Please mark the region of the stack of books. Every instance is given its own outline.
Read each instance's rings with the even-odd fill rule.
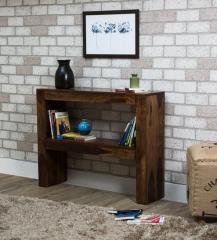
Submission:
[[[115,89],[115,92],[122,93],[147,93],[148,91],[144,89],[140,88],[126,88],[122,89]]]
[[[126,126],[123,134],[119,142],[119,146],[120,145],[128,147],[131,147],[135,145],[136,141],[135,142],[136,136],[136,117],[135,117],[129,122],[128,122]]]
[[[139,225],[143,224],[158,225],[164,224],[165,218],[165,217],[158,214],[149,214],[151,215],[144,214],[142,209],[131,209],[127,210],[109,210],[108,213],[116,215],[115,216],[115,220],[118,221],[126,221],[128,225],[129,224],[134,224]]]
[[[52,139],[56,139],[60,140],[64,139],[68,139],[76,141],[83,142],[90,141],[95,139],[97,138],[93,135],[82,135],[76,132],[73,132],[70,125],[69,116],[68,112],[63,112],[55,110],[48,110],[48,112],[50,124],[51,135]]]

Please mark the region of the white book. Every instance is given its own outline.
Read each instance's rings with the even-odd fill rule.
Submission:
[[[130,140],[129,147],[131,147],[133,138],[134,137],[134,133],[136,124],[136,117],[135,115],[133,125],[130,135]]]
[[[119,217],[115,218],[115,221],[130,220],[134,220],[136,218],[132,216],[133,217],[127,216],[125,217]]]
[[[134,91],[136,93],[141,93],[150,92],[146,90],[147,89],[137,88],[129,88],[130,91]]]

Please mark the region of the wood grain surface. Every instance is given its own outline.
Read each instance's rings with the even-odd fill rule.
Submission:
[[[121,159],[136,161],[136,202],[146,204],[161,199],[164,195],[164,92],[127,93],[114,92],[113,90],[85,89],[62,90],[50,89],[37,89],[37,107],[38,129],[38,151],[39,173],[39,185],[45,187],[60,183],[66,180],[67,162],[67,151],[72,151],[80,153],[108,155],[118,157]],[[98,139],[94,141],[79,143],[67,140],[58,141],[50,139],[50,131],[48,115],[48,109],[66,109],[66,102],[111,103],[124,103],[134,105],[136,110],[136,147],[132,148],[120,147],[116,141]]]

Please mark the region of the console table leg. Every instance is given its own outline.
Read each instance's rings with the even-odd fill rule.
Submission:
[[[52,151],[48,150],[41,154],[39,153],[38,169],[39,171],[39,186],[43,187],[47,187],[53,185],[61,183],[67,180],[67,153],[62,152]]]
[[[138,203],[145,204],[161,199],[164,195],[164,94],[150,95],[143,99],[138,98],[137,102],[136,115],[137,116],[136,123],[136,144],[137,142],[136,149],[136,199]]]
[[[38,91],[37,94],[37,111],[38,133],[38,162],[39,182],[39,186],[45,187],[57,184],[66,181],[67,177],[67,153],[59,151],[45,150],[45,144],[48,134],[50,131],[50,126],[48,116],[48,110],[52,106],[48,106],[48,104],[45,100],[45,96],[42,92]]]
[[[147,187],[147,162],[145,146],[146,146],[146,141],[147,139],[143,136],[147,135],[145,134],[146,122],[146,110],[144,106],[145,103],[143,99],[138,98],[137,100],[136,107],[136,199],[137,203],[144,204],[148,202]]]

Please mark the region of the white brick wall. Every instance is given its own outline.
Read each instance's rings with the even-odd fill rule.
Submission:
[[[32,15],[46,15],[48,13],[48,9],[47,6],[33,6],[32,9]]]
[[[188,7],[191,8],[202,8],[211,7],[212,5],[212,1],[210,0],[188,0]]]
[[[70,25],[70,26],[74,24],[74,16],[58,16],[57,20],[57,24],[60,25]]]
[[[164,32],[167,33],[181,33],[186,32],[186,24],[184,23],[165,23],[165,25]]]
[[[181,11],[177,11],[177,21],[198,21],[199,19],[199,11],[197,10],[183,10]]]
[[[143,6],[145,11],[152,10],[160,10],[164,8],[164,0],[156,0],[154,1],[144,1],[144,6]]]
[[[170,80],[185,80],[185,71],[183,70],[164,70],[164,78]]]
[[[164,47],[164,56],[167,57],[185,57],[186,55],[186,47],[180,46],[168,46]]]
[[[166,92],[166,126],[165,130],[166,140],[165,154],[166,160],[166,170],[165,177],[166,181],[185,184],[185,156],[186,148],[192,144],[208,140],[216,142],[217,96],[217,20],[217,0],[117,0],[113,1],[103,0],[39,0],[5,0],[0,2],[0,98],[0,157],[7,157],[37,161],[36,122],[35,92],[38,87],[54,87],[54,76],[57,66],[56,60],[60,58],[69,58],[75,75],[75,85],[81,87],[122,88],[129,87],[129,78],[131,73],[136,72],[140,75],[140,86],[150,90],[162,90]],[[140,59],[136,60],[124,59],[83,59],[82,54],[82,11],[89,11],[119,9],[131,9],[140,8]],[[78,110],[78,119],[83,113],[92,118],[94,130],[97,136],[112,138],[119,138],[126,120],[134,115],[130,110],[123,108],[121,114],[113,107],[97,106],[97,113],[88,108],[88,110]],[[101,164],[95,159],[90,157],[80,164],[76,160],[74,165],[80,169],[88,168],[97,171],[109,172],[113,174],[135,176],[135,169],[126,165],[120,165],[117,159],[107,159],[105,165]],[[26,142],[29,149],[22,150]],[[105,119],[108,115],[111,119]]]
[[[102,77],[109,78],[120,78],[121,74],[120,69],[115,69],[112,68],[108,69],[102,69]]]
[[[187,24],[187,32],[192,33],[207,32],[211,31],[210,30],[210,23],[208,22],[202,22],[196,21],[198,22],[191,22]]]
[[[179,9],[186,8],[187,6],[187,0],[165,0],[165,8],[168,9]]]

